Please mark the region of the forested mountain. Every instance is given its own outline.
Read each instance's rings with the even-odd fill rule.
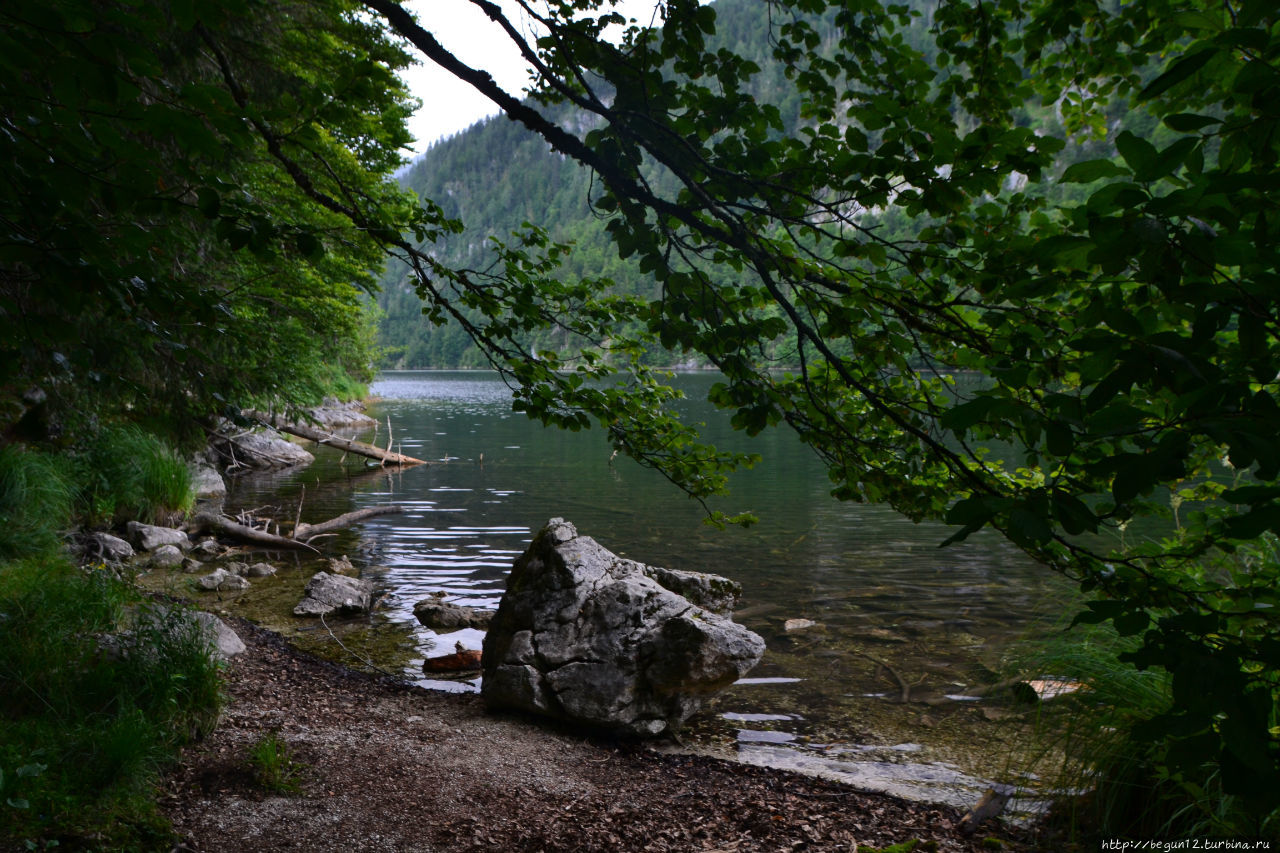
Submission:
[[[605,277],[614,281],[618,292],[656,299],[659,289],[653,277],[619,256],[606,231],[606,216],[591,208],[592,174],[577,162],[552,151],[544,139],[504,115],[484,120],[432,146],[399,177],[403,186],[440,205],[446,215],[463,221],[465,233],[448,236],[428,247],[444,265],[481,270],[496,262],[490,237],[506,239],[528,222],[546,229],[551,240],[574,244],[560,268],[565,277]],[[483,357],[457,322],[434,325],[423,313],[423,304],[403,263],[393,259],[381,280],[379,334],[384,366],[400,368],[484,367]],[[800,93],[772,57],[770,7],[754,0],[717,0],[713,46],[726,48],[760,66],[747,88],[753,98],[776,105],[787,137],[812,119],[803,116]],[[913,0],[907,5],[918,15],[903,32],[904,39],[931,56],[929,31],[938,0]],[[1157,131],[1146,113],[1127,118],[1124,100],[1117,99],[1097,114],[1113,135],[1124,125],[1142,137]],[[1018,122],[1047,135],[1066,136],[1057,107],[1031,102],[1024,107]],[[915,228],[896,207],[865,212],[863,219],[888,239],[900,239]],[[1112,144],[1083,134],[1063,152],[1062,166],[1083,159],[1114,154]],[[589,129],[588,119],[563,106],[551,110],[558,121],[582,135]],[[565,342],[550,332],[530,335],[530,347],[560,349]],[[772,346],[765,355],[786,362],[794,357],[786,344]],[[653,360],[667,365],[674,360],[670,352],[654,351]],[[662,183],[667,176],[650,169],[646,179]],[[729,270],[712,271],[713,279],[732,274]],[[960,124],[973,121],[957,111]]]
[[[493,261],[490,243],[483,235],[509,236],[527,222],[546,228],[552,240],[575,244],[561,268],[565,276],[608,277],[617,283],[618,291],[650,297],[658,291],[652,276],[641,272],[635,264],[620,259],[605,230],[604,216],[591,210],[592,176],[582,165],[550,150],[544,139],[502,115],[481,122],[431,147],[401,177],[401,183],[422,198],[435,200],[447,215],[463,220],[468,232],[446,238],[431,247],[444,264],[481,269]],[[482,366],[483,358],[457,323],[436,327],[422,315],[422,301],[415,292],[403,264],[393,261],[384,276],[378,301],[383,313],[378,330],[387,366],[416,367]],[[770,58],[768,7],[752,0],[721,0],[715,4],[717,15],[714,42],[758,63],[762,69],[753,80],[752,93],[778,105],[788,133],[800,122],[800,97]],[[580,134],[588,131],[585,121],[561,106],[558,113]],[[531,346],[557,348],[560,342],[545,336],[530,339]],[[670,354],[654,354],[657,360],[670,360]]]

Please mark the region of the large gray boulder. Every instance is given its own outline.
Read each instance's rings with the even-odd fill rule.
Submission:
[[[267,470],[309,465],[315,458],[310,452],[288,440],[274,429],[255,429],[250,431],[227,435],[214,436],[210,443],[225,456],[225,462],[238,466]]]
[[[294,608],[293,613],[298,616],[322,616],[334,613],[351,613],[368,611],[372,604],[374,586],[371,581],[331,574],[318,571],[307,583],[302,601]]]
[[[211,465],[202,461],[196,461],[188,464],[191,473],[192,489],[197,499],[207,501],[220,502],[225,498],[227,491],[225,482],[217,470]]]
[[[505,593],[484,642],[482,694],[489,708],[523,710],[630,734],[655,735],[678,728],[710,694],[727,687],[751,669],[764,654],[764,640],[731,620],[727,614],[741,588],[731,581],[717,576],[653,568],[615,555],[561,519],[552,519],[515,563]]]

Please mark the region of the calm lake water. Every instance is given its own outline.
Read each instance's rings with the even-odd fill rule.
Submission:
[[[242,478],[232,487],[231,507],[278,505],[289,518],[301,499],[304,520],[320,521],[358,507],[393,502],[407,507],[405,514],[372,518],[325,547],[344,552],[388,594],[382,618],[412,633],[416,654],[405,672],[430,688],[476,690],[474,683],[421,681],[422,657],[480,645],[481,635],[470,630],[440,638],[413,622],[412,604],[438,590],[471,607],[496,608],[510,565],[548,518],[563,517],[616,553],[649,564],[727,575],[745,588],[736,619],[767,639],[768,651],[759,669],[711,703],[693,722],[691,742],[754,762],[803,768],[897,793],[970,805],[989,779],[1008,774],[1009,728],[986,702],[965,699],[963,689],[995,678],[1020,640],[1048,629],[1065,612],[1068,586],[995,536],[979,535],[960,546],[938,548],[950,531],[939,524],[915,524],[886,508],[835,502],[823,467],[790,433],[774,430],[753,440],[734,433],[704,398],[714,374],[677,376],[693,420],[706,422],[706,433],[726,445],[763,454],[763,463],[733,479],[733,495],[717,508],[754,511],[762,520],[750,529],[716,530],[703,523],[703,511],[656,474],[612,453],[601,430],[572,433],[546,429],[511,410],[509,392],[495,375],[477,372],[398,372],[381,375],[371,390],[380,400],[369,411],[381,421],[376,441],[385,447],[388,417],[398,449],[433,463],[396,472],[368,471],[363,460],[319,448],[315,464],[299,472]],[[815,625],[788,632],[785,622],[800,618]]]

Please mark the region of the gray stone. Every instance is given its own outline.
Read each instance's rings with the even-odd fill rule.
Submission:
[[[210,537],[201,540],[194,545],[191,553],[204,557],[210,557],[215,556],[221,551],[221,547],[216,539]]]
[[[246,645],[233,630],[220,619],[212,614],[201,611],[194,611],[191,615],[207,637],[216,656],[224,660],[246,651]]]
[[[298,465],[310,465],[316,458],[272,429],[240,435],[236,439],[237,458],[242,464],[263,469],[276,469],[276,467],[292,467]]]
[[[130,521],[127,525],[128,535],[134,546],[146,551],[152,551],[164,545],[173,545],[185,551],[191,548],[191,543],[186,533],[180,530],[144,524],[136,521]]]
[[[184,558],[182,550],[174,545],[166,544],[158,547],[151,552],[150,561],[151,565],[158,568],[174,568],[183,564]]]
[[[268,470],[294,467],[310,464],[314,459],[313,455],[301,447],[289,441],[274,430],[259,429],[230,436],[219,436],[213,440],[227,457],[228,464],[233,459],[237,466]]]
[[[482,694],[489,708],[523,710],[631,734],[654,735],[678,728],[710,694],[727,687],[751,669],[764,654],[764,640],[721,613],[693,603],[681,593],[687,591],[722,609],[736,597],[736,585],[720,577],[656,569],[615,555],[561,519],[552,519],[515,563],[505,593],[484,641]],[[678,589],[666,588],[660,578]]]
[[[127,631],[100,635],[96,638],[100,652],[109,660],[121,660],[139,654],[146,658],[154,657],[157,644],[190,638],[202,641],[216,658],[224,660],[246,651],[246,646],[236,633],[220,619],[209,613],[162,605],[152,605],[137,610],[135,627]]]
[[[223,568],[219,568],[210,574],[199,579],[196,584],[202,589],[212,591],[233,591],[247,589],[250,585],[248,580]]]
[[[228,572],[241,577],[267,577],[275,574],[278,570],[269,563],[261,562],[251,565],[242,562],[234,561],[226,564],[225,568]]]
[[[414,615],[422,625],[442,633],[468,628],[483,630],[487,629],[493,617],[493,612],[480,610],[451,603],[445,601],[442,593],[436,593],[432,597],[416,602],[413,611]]]
[[[308,411],[308,417],[324,427],[331,428],[353,427],[364,428],[370,427],[375,423],[375,419],[362,412],[363,404],[358,401],[341,402],[331,396],[324,399],[323,404]]]
[[[358,569],[352,564],[345,554],[341,557],[328,559],[328,571],[332,574],[356,577],[359,573]]]
[[[215,657],[224,660],[246,651],[246,645],[232,629],[216,616],[207,612],[160,606],[143,612],[141,619],[143,625],[158,627],[173,636],[185,636],[189,631],[207,643],[208,647]]]
[[[368,611],[372,605],[373,585],[371,581],[318,572],[307,583],[303,600],[294,608],[293,613],[298,616],[321,616],[336,612],[341,613],[350,613]]]
[[[197,499],[210,500],[220,500],[224,498],[227,492],[225,481],[213,466],[203,462],[196,462],[188,464],[191,472],[192,488]]]
[[[678,594],[697,606],[723,616],[731,615],[742,593],[742,585],[721,576],[699,572],[683,571],[644,565],[642,571],[664,588]]]
[[[86,556],[92,558],[99,558],[107,562],[122,562],[134,557],[134,551],[131,545],[124,540],[109,534],[99,532],[91,535],[86,552]]]
[[[199,573],[205,570],[204,564],[198,560],[188,556],[187,558],[182,561],[181,567],[183,572],[189,574],[194,574]]]

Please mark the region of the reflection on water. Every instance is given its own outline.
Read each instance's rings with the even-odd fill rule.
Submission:
[[[231,506],[277,505],[313,523],[362,506],[396,502],[405,513],[371,519],[326,546],[330,553],[343,548],[387,594],[389,619],[412,624],[413,603],[437,591],[468,607],[496,608],[510,565],[549,517],[563,517],[616,553],[650,564],[723,574],[741,582],[745,591],[736,619],[765,637],[770,650],[758,671],[712,703],[705,716],[742,731],[725,739],[748,761],[776,763],[783,752],[793,765],[862,778],[846,765],[883,763],[864,750],[829,746],[856,740],[879,751],[907,741],[922,744],[913,784],[932,784],[930,774],[955,782],[965,775],[936,762],[957,752],[945,739],[958,721],[981,714],[981,703],[960,698],[966,687],[991,676],[1009,643],[1060,611],[1065,587],[1002,540],[982,534],[959,546],[938,548],[949,532],[939,525],[915,524],[883,507],[838,503],[829,496],[830,483],[816,459],[788,433],[771,430],[753,440],[736,435],[703,400],[714,375],[677,376],[688,396],[687,413],[714,441],[764,455],[760,467],[732,478],[733,495],[716,508],[755,511],[762,521],[751,529],[714,530],[705,524],[703,511],[654,473],[615,457],[599,429],[576,434],[546,429],[511,411],[508,389],[492,375],[472,372],[407,372],[382,375],[371,390],[382,399],[371,409],[381,426],[358,437],[385,445],[388,417],[398,449],[433,464],[389,472],[323,449],[310,469],[269,477],[244,478],[232,487]],[[439,636],[418,626],[416,635],[420,656],[480,647],[478,631]],[[429,687],[474,691],[475,682],[429,682]]]

